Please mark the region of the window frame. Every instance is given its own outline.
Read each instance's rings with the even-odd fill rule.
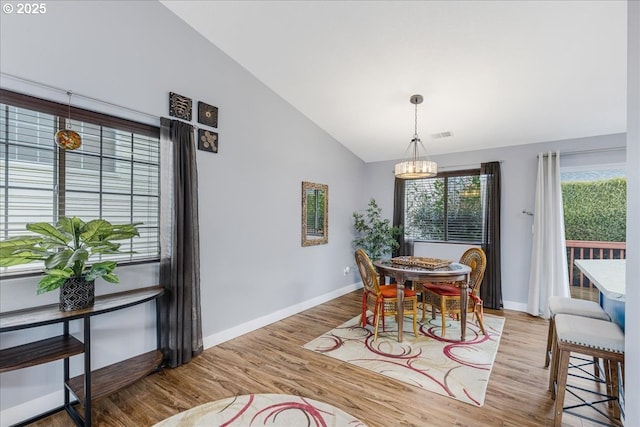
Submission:
[[[160,145],[160,126],[155,126],[81,108],[71,106],[0,88],[0,103],[10,106],[34,111],[40,113],[54,116],[58,129],[65,129],[67,118],[71,117],[73,122],[80,122],[121,132],[132,133],[132,138],[136,136],[157,139]],[[157,255],[143,256],[131,259],[116,259],[119,265],[134,265],[158,262],[160,258],[160,187],[161,161],[160,157],[161,151],[158,146],[158,167],[157,244],[158,248]],[[40,275],[42,271],[42,266],[36,263],[23,264],[17,268],[0,268],[0,278],[16,278]],[[54,200],[52,205],[54,212],[51,217],[53,221],[64,214],[66,180],[58,182],[58,195]],[[66,151],[60,148],[53,149],[53,160],[45,164],[53,166],[54,174],[65,174],[66,163],[65,159]],[[0,239],[7,238],[8,225],[6,224],[0,232]],[[100,146],[105,143],[101,134],[100,139]],[[101,153],[97,157],[102,159],[107,158]],[[5,182],[8,189],[8,177],[5,175]],[[135,178],[133,173],[130,178],[132,183]],[[132,159],[132,166],[136,163]],[[9,160],[2,158],[3,162]],[[130,196],[134,196],[133,191]],[[101,204],[97,207],[101,209]],[[29,233],[25,229],[25,234]]]
[[[482,244],[484,234],[486,234],[484,216],[484,199],[485,185],[482,178],[481,168],[468,169],[442,172],[440,172],[435,176],[430,178],[415,179],[406,181],[419,181],[437,179],[444,179],[444,209],[443,207],[444,222],[443,239],[439,240],[431,239],[415,239],[411,236],[406,234],[406,219],[408,214],[407,203],[407,188],[406,183],[403,190],[403,216],[402,220],[403,232],[403,237],[405,241],[433,243],[464,244],[469,244],[478,245]],[[479,221],[481,232],[480,237],[476,240],[457,240],[449,239],[450,230],[448,221],[449,219],[449,178],[462,177],[472,177],[475,176],[480,176],[480,192],[479,196],[481,205],[481,217]]]

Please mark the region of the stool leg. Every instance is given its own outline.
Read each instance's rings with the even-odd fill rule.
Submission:
[[[619,388],[618,367],[618,363],[614,361],[608,361],[610,367],[611,387],[611,391],[610,395],[615,397],[617,399],[610,402],[613,410],[613,414],[614,418],[618,419],[620,418],[619,397]]]
[[[557,339],[554,339],[551,344],[552,348],[551,349],[551,365],[549,375],[549,386],[548,388],[551,393],[552,400],[556,398],[555,387],[555,383],[557,379],[558,365],[558,346]],[[553,333],[555,337],[555,332],[553,332]]]
[[[554,328],[554,316],[552,315],[549,320],[549,325],[547,343],[545,358],[545,363],[544,367],[546,368],[549,367],[550,361],[550,354],[553,340]]]
[[[607,359],[603,359],[604,370],[605,376],[606,394],[609,396],[613,396],[612,370],[614,367],[611,361]],[[608,404],[609,409],[613,409],[614,403],[610,400]]]
[[[559,349],[555,345],[554,351],[561,353],[557,357],[559,367],[557,367],[558,374],[557,375],[557,391],[555,399],[554,420],[554,427],[562,427],[562,420],[565,392],[567,380],[570,351]]]

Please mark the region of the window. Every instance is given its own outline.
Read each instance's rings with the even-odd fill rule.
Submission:
[[[443,173],[434,178],[411,180],[405,181],[404,222],[404,230],[405,240],[443,241],[475,243],[481,243],[483,236],[483,213],[481,192],[485,181],[478,170]]]
[[[44,222],[55,223],[61,216],[77,216],[85,220],[102,218],[114,223],[141,222],[140,237],[122,243],[122,249],[136,252],[132,254],[109,255],[110,259],[117,259],[121,262],[159,259],[159,211],[160,153],[158,128],[72,107],[70,115],[73,119],[68,123],[68,106],[1,90],[0,107],[0,238],[4,239],[17,235],[26,234],[25,225],[30,222]],[[82,147],[73,151],[60,150],[54,142],[55,132],[69,126],[82,136]],[[34,263],[11,268],[10,271],[40,270],[41,266]],[[3,269],[0,273],[7,273],[9,269]]]
[[[561,167],[561,179],[566,240],[577,241],[608,242],[626,242],[626,173],[624,165],[613,165],[607,165],[572,167]]]

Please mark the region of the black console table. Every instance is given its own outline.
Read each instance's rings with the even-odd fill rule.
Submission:
[[[91,427],[91,401],[116,391],[158,369],[162,362],[162,354],[160,350],[159,305],[157,299],[165,292],[161,286],[138,289],[96,297],[94,306],[86,309],[66,312],[61,312],[56,304],[8,312],[0,313],[0,333],[59,323],[62,323],[62,335],[5,349],[0,350],[0,373],[28,367],[63,359],[64,379],[64,405],[55,409],[21,422],[16,426],[22,426],[61,410],[66,410],[77,425]],[[91,317],[148,302],[156,299],[156,317],[157,349],[91,372]],[[84,374],[70,379],[69,366],[69,357],[80,354],[84,355]],[[73,320],[83,320],[83,342],[69,334],[69,322]],[[79,413],[74,406],[79,403],[84,409],[84,417]],[[70,390],[77,400],[71,401]]]

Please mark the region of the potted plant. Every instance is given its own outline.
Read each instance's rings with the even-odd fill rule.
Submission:
[[[77,217],[63,217],[54,225],[44,222],[27,224],[25,228],[35,234],[13,237],[0,242],[0,268],[40,261],[44,261],[44,274],[38,284],[37,293],[40,294],[60,288],[60,310],[67,311],[90,307],[94,302],[94,281],[99,277],[110,283],[119,283],[119,279],[113,272],[117,265],[114,260],[99,261],[89,264],[92,258],[101,254],[113,254],[132,253],[120,250],[121,244],[116,241],[129,239],[140,235],[136,227],[142,223],[115,225],[103,219],[96,219],[86,222]]]
[[[399,248],[397,237],[401,235],[402,231],[402,227],[396,227],[391,225],[389,219],[381,219],[381,209],[377,204],[374,198],[371,198],[365,214],[354,212],[353,214],[355,230],[360,234],[353,242],[355,248],[361,248],[366,251],[370,258],[374,260]]]

